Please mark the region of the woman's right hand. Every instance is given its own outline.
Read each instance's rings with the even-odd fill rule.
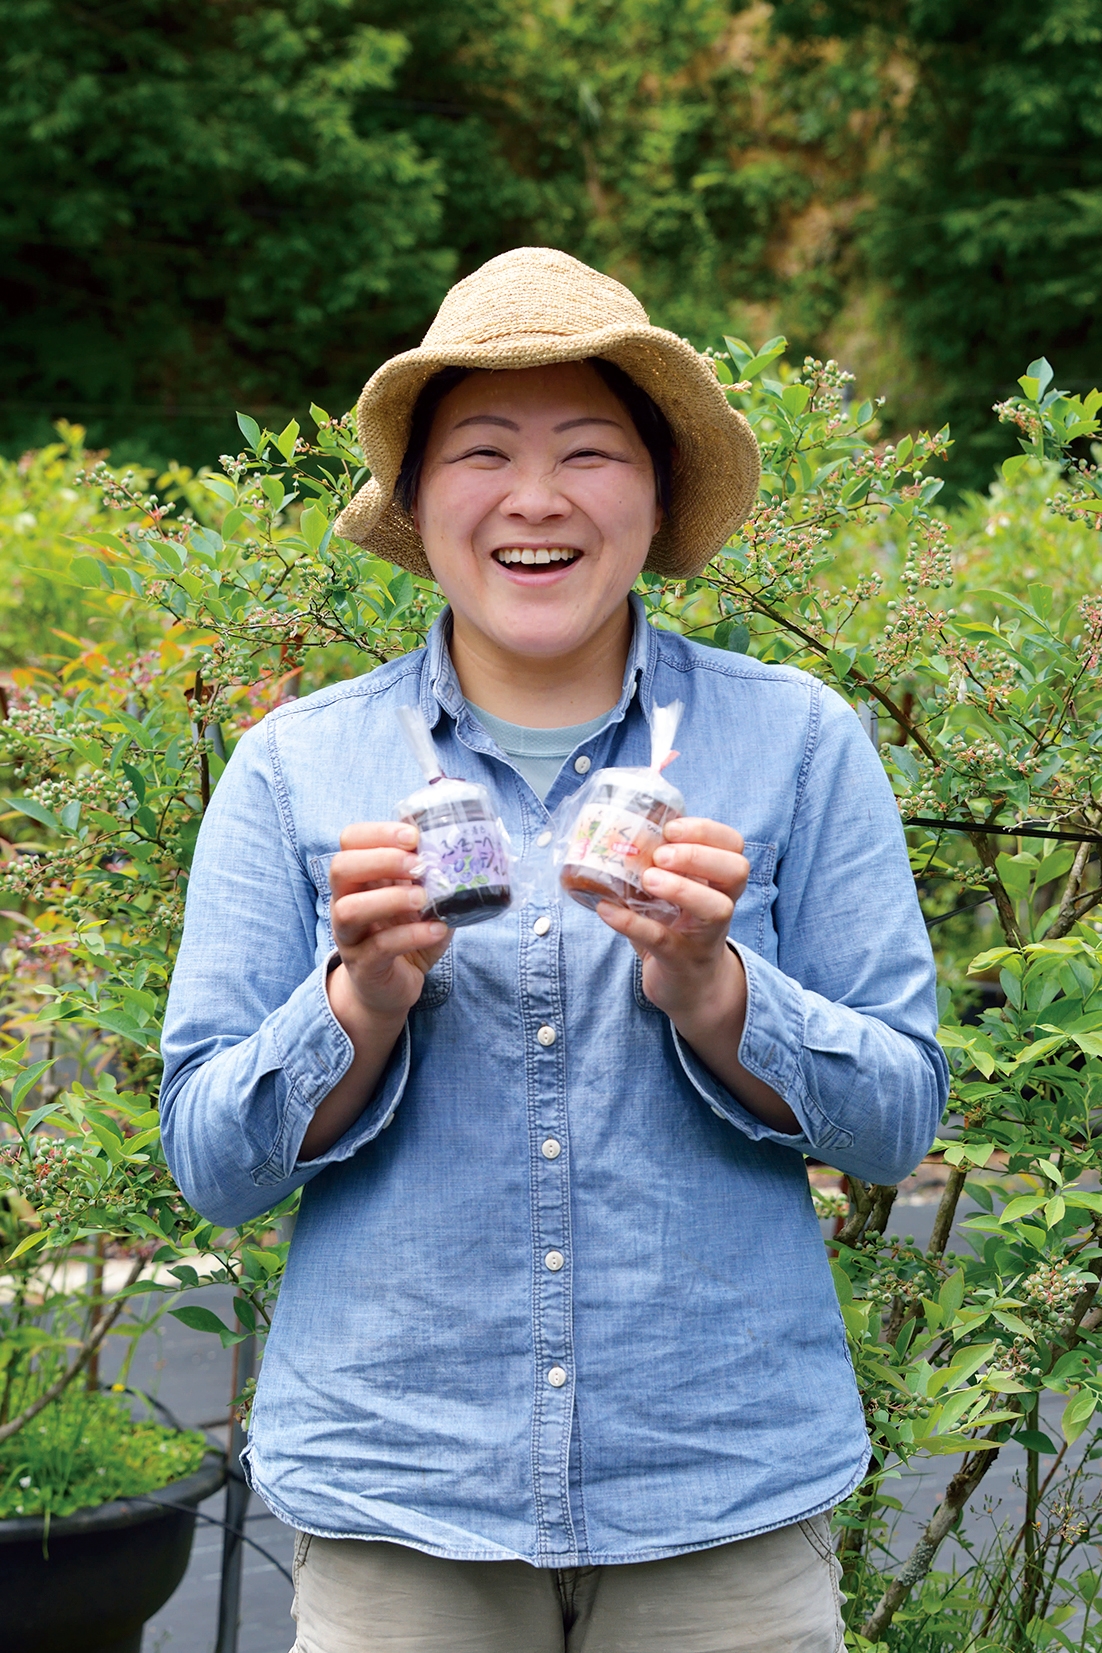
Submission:
[[[425,975],[444,953],[452,935],[445,923],[421,919],[425,898],[423,888],[412,880],[418,840],[417,828],[403,822],[374,822],[352,824],[341,833],[341,848],[330,864],[332,932],[342,963],[329,974],[329,998],[340,1021],[342,1001],[374,1018],[403,1020],[420,995]]]

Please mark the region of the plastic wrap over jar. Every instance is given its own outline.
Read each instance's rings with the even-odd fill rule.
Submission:
[[[485,788],[477,783],[442,777],[419,789],[397,805],[399,818],[419,828],[419,853],[413,874],[426,890],[425,919],[440,919],[454,929],[494,919],[512,903],[508,838]]]
[[[644,768],[609,768],[596,772],[572,799],[559,829],[554,856],[562,889],[576,901],[594,910],[604,900],[670,924],[678,915],[679,909],[648,894],[642,883],[643,873],[651,866],[667,822],[684,815],[684,797],[655,770]]]

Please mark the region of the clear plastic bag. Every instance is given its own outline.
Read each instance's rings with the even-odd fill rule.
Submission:
[[[602,900],[671,924],[679,914],[678,907],[647,894],[641,876],[652,865],[654,852],[662,842],[666,823],[684,814],[684,798],[659,772],[677,754],[671,749],[683,708],[681,701],[653,709],[651,763],[647,768],[608,768],[595,772],[557,814],[552,860],[562,891],[581,904],[594,910]]]
[[[419,828],[419,850],[413,876],[425,889],[424,919],[440,919],[452,928],[469,926],[497,917],[512,904],[512,861],[508,836],[494,808],[489,792],[480,784],[445,776],[440,768],[430,731],[419,708],[403,707],[397,710],[403,729],[428,782],[395,806],[399,818]]]

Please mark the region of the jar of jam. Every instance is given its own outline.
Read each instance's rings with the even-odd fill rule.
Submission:
[[[662,842],[666,823],[684,814],[684,798],[656,769],[607,768],[594,775],[578,795],[575,812],[564,837],[561,859],[560,886],[577,902],[594,910],[602,900],[667,921],[677,916],[677,908],[650,895],[642,885],[642,875],[653,863],[654,852]]]
[[[426,904],[421,917],[441,920],[454,929],[493,919],[511,904],[511,894],[508,847],[488,792],[481,784],[440,776],[402,801],[396,809],[400,819],[416,826],[419,832],[418,864],[415,875],[426,891]]]

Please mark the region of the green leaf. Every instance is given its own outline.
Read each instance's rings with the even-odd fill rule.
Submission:
[[[965,1195],[988,1212],[993,1212],[993,1198],[988,1185],[972,1181],[966,1181],[964,1187]]]
[[[135,793],[139,806],[144,804],[146,799],[146,788],[145,779],[141,771],[133,765],[124,761],[121,766]]]
[[[270,476],[261,477],[260,485],[271,510],[274,514],[281,510],[287,496],[282,482],[278,477]]]
[[[976,1440],[962,1433],[939,1436],[930,1436],[922,1440],[922,1450],[933,1455],[946,1455],[969,1451],[996,1450],[1000,1443],[991,1441]]]
[[[1044,585],[1035,583],[1029,585],[1027,589],[1029,601],[1039,618],[1046,621],[1051,614],[1054,604],[1054,594],[1052,588]]]
[[[255,454],[259,456],[261,443],[261,429],[255,420],[243,412],[238,411],[236,417],[239,428]]]
[[[316,426],[320,427],[331,422],[330,416],[325,410],[315,403],[311,403],[309,411],[312,418]]]
[[[45,1243],[50,1237],[50,1230],[46,1229],[23,1239],[7,1256],[6,1261],[10,1262],[40,1245]]]
[[[234,1299],[234,1308],[237,1320],[247,1331],[255,1333],[257,1329],[256,1320],[256,1311],[251,1301],[246,1297],[237,1294]]]
[[[1002,472],[1004,479],[1008,484],[1012,483],[1031,456],[1023,453],[1009,457],[1002,463]]]
[[[78,829],[81,813],[82,805],[80,800],[74,799],[67,803],[60,812],[60,823],[70,833],[75,833]]]
[[[798,383],[786,386],[782,394],[782,400],[787,409],[796,416],[804,412],[810,399],[810,390],[808,386]]]
[[[325,513],[314,504],[306,505],[301,515],[299,526],[304,537],[313,550],[319,550],[329,525]]]
[[[1075,1208],[1091,1210],[1097,1213],[1102,1213],[1102,1194],[1091,1193],[1073,1189],[1065,1189],[1064,1194],[1067,1205]]]
[[[1019,1196],[1010,1200],[1003,1209],[999,1218],[1000,1223],[1013,1222],[1024,1216],[1029,1215],[1040,1209],[1045,1202],[1044,1194]]]
[[[831,1272],[840,1305],[847,1305],[853,1302],[853,1294],[852,1283],[845,1271],[836,1261],[831,1261]]]
[[[1084,1389],[1070,1399],[1065,1407],[1060,1426],[1065,1439],[1070,1446],[1080,1437],[1097,1407],[1098,1397],[1093,1391]]]
[[[1027,376],[1036,382],[1038,388],[1034,399],[1040,399],[1051,383],[1055,372],[1045,357],[1041,357],[1032,362],[1027,369]]]
[[[955,1315],[963,1303],[965,1287],[965,1279],[963,1269],[956,1269],[943,1283],[938,1294],[938,1305],[942,1309],[945,1323]]]
[[[763,345],[758,354],[740,364],[739,375],[742,380],[751,380],[756,377],[773,362],[783,355],[787,347],[787,339],[782,336],[776,336]],[[729,350],[734,341],[726,340]]]
[[[1012,1440],[1027,1450],[1035,1453],[1056,1455],[1058,1449],[1047,1434],[1037,1430],[1024,1429],[1016,1432],[1011,1436]]]
[[[1027,859],[1021,855],[1009,855],[1001,852],[996,858],[996,869],[1003,884],[1012,899],[1019,900],[1025,899],[1029,894],[1037,864],[1036,858],[1031,856]]]
[[[170,1314],[190,1329],[218,1336],[224,1348],[243,1341],[248,1334],[244,1332],[236,1332],[227,1327],[221,1319],[209,1309],[196,1305],[187,1305],[169,1310]]]
[[[921,772],[919,764],[908,748],[890,745],[889,752],[892,763],[908,783],[912,789],[916,789],[921,783]]]
[[[300,430],[298,422],[293,418],[275,440],[276,445],[282,455],[288,462],[292,459]]]
[[[61,831],[60,822],[50,811],[32,800],[15,798],[6,800],[14,809],[54,831]]]
[[[29,1092],[57,1058],[49,1057],[38,1061],[29,1067],[22,1070],[12,1084],[10,1103],[11,1111],[17,1112]]]
[[[717,646],[741,654],[748,653],[750,634],[748,626],[743,621],[727,620],[717,624],[714,631],[714,641]]]

